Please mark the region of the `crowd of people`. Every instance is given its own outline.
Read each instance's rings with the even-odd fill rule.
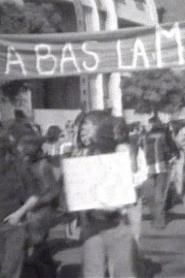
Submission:
[[[46,134],[42,134],[41,128],[30,120],[20,111],[15,111],[15,120],[9,125],[1,124],[0,129],[0,264],[0,277],[7,278],[20,278],[23,274],[25,265],[30,266],[30,270],[26,277],[57,278],[56,266],[49,251],[47,238],[58,211],[68,214],[63,185],[62,160],[71,157],[97,155],[118,152],[129,152],[134,186],[138,199],[132,204],[114,209],[95,209],[72,213],[68,227],[71,227],[71,232],[66,234],[71,238],[82,242],[82,277],[131,277],[152,277],[144,275],[144,257],[141,251],[140,242],[143,204],[148,205],[151,213],[151,225],[156,229],[164,229],[168,223],[167,212],[176,202],[183,202],[184,185],[183,187],[185,135],[185,121],[172,121],[167,124],[163,124],[157,115],[150,118],[147,126],[143,127],[140,123],[128,125],[122,117],[114,117],[105,111],[94,111],[87,113],[81,113],[75,120],[73,130],[67,140],[64,133],[60,127],[54,126],[49,127]],[[45,267],[40,263],[40,267],[34,268],[33,260],[37,259],[39,264],[41,250],[44,251],[45,262],[41,260]],[[125,248],[128,252],[125,257]]]

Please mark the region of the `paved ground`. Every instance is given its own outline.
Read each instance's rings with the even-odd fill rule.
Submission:
[[[161,272],[154,277],[158,278],[163,277],[169,278],[167,277],[185,277],[185,207],[182,205],[177,207],[169,212],[169,222],[166,228],[161,231],[157,231],[151,228],[150,221],[143,221],[142,243],[142,247],[146,256],[147,256],[153,260],[160,263],[162,268]]]
[[[155,274],[154,277],[159,278],[165,277],[166,278],[171,277],[176,278],[181,277],[185,278],[185,207],[181,206],[176,206],[173,210],[169,212],[169,221],[167,227],[163,230],[158,231],[151,228],[149,217],[146,209],[145,213],[144,218],[142,226],[142,234],[141,245],[146,258],[151,260],[161,265],[161,269],[160,273]],[[79,266],[81,262],[81,247],[70,243],[64,244],[63,237],[64,239],[64,226],[59,225],[52,230],[51,237],[55,247],[55,259],[61,263],[60,266],[66,266],[62,269],[67,271],[63,275],[59,275],[60,278],[67,278],[74,277],[74,278],[78,276]],[[148,268],[151,267],[149,263]]]

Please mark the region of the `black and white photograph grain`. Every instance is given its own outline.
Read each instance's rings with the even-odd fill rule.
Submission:
[[[0,278],[185,278],[185,0],[0,0]]]

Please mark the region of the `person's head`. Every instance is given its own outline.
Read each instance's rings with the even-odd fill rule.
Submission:
[[[53,125],[49,127],[46,133],[46,138],[49,143],[53,143],[57,142],[60,137],[62,131],[60,127],[56,125]]]
[[[113,151],[115,147],[114,132],[113,133],[114,123],[114,119],[104,111],[94,111],[87,113],[84,117],[79,126],[78,135],[78,143],[83,147],[99,150],[101,152],[108,152],[112,150]]]
[[[151,117],[148,121],[148,125],[147,128],[148,131],[154,131],[161,130],[163,126],[161,120],[156,116]]]

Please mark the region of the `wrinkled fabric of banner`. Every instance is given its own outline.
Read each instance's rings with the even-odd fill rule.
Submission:
[[[109,32],[99,32],[91,33],[87,32],[81,33],[46,34],[0,35],[0,79],[4,80],[46,78],[61,76],[69,76],[87,74],[146,70],[169,67],[184,67],[185,63],[185,54],[184,50],[185,42],[185,22],[177,22],[172,24],[158,25],[154,27],[140,27],[121,29]]]

